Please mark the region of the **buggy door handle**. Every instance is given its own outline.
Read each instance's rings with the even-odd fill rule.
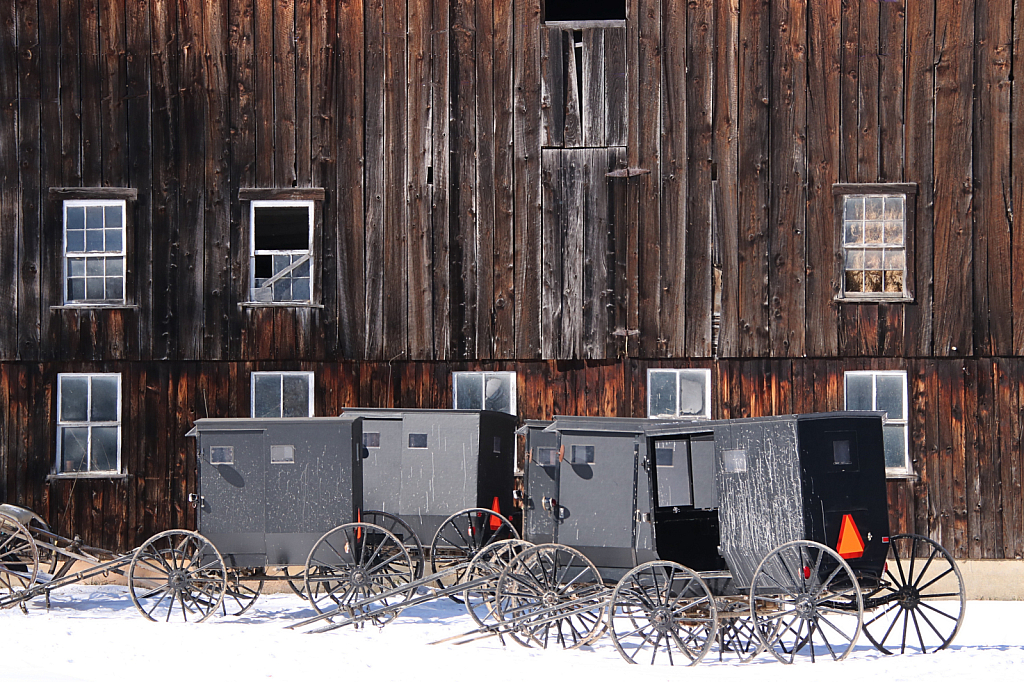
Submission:
[[[639,510],[635,510],[634,515],[635,520],[642,523],[651,523],[651,514],[647,512],[642,512]]]

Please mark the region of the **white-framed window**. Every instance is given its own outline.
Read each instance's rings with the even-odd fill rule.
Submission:
[[[886,470],[888,474],[903,475],[910,474],[908,420],[908,390],[907,373],[903,371],[847,371],[844,378],[845,409],[852,410],[882,411],[886,413],[886,422],[883,428]]]
[[[60,474],[79,473],[121,473],[121,376],[116,373],[59,373],[58,377],[57,396],[58,411],[56,472]]]
[[[496,372],[476,371],[474,372],[453,372],[453,404],[455,409],[490,410],[516,414],[516,372]]]
[[[314,201],[296,200],[251,200],[250,205],[250,300],[254,302],[271,303],[287,302],[312,303],[313,286]]]
[[[64,287],[64,301],[65,305],[120,304],[125,303],[126,235],[126,200],[79,199],[63,201],[64,242],[63,247]]]
[[[711,369],[698,369],[688,368],[686,369],[648,369],[647,402],[648,418],[711,419]]]
[[[251,417],[256,418],[313,417],[313,372],[251,372]]]

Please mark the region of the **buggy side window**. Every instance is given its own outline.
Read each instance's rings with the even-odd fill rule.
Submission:
[[[594,464],[595,456],[595,446],[591,445],[573,445],[571,449],[571,464]]]
[[[210,463],[213,465],[233,465],[233,456],[234,446],[210,446]]]
[[[409,448],[418,449],[426,449],[428,446],[428,438],[426,433],[409,433]]]
[[[369,448],[380,448],[380,432],[363,432],[363,446]]]
[[[534,454],[534,460],[539,466],[547,467],[556,466],[558,461],[558,452],[557,448],[551,447],[536,447]]]

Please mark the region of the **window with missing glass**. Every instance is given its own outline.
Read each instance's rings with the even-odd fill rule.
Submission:
[[[618,21],[624,21],[626,17],[626,0],[544,0],[544,22]]]
[[[260,303],[312,303],[313,285],[314,201],[282,200],[252,200],[250,204],[250,301]]]
[[[888,474],[897,476],[911,473],[909,457],[908,404],[907,373],[903,371],[849,371],[844,374],[845,408],[849,410],[881,411],[886,413],[886,422],[883,428],[886,470]]]
[[[258,418],[309,417],[313,416],[313,372],[252,372],[251,377],[251,417]]]
[[[121,473],[121,378],[119,374],[63,374],[58,374],[57,395],[57,455],[56,470],[57,474],[100,473]]]
[[[711,415],[710,401],[711,377],[710,369],[649,369],[648,374],[648,418],[679,418],[710,419]]]
[[[852,302],[863,301],[908,301],[913,299],[913,233],[916,184],[849,184],[833,184],[835,203],[837,242],[841,252],[838,264],[839,299]]]
[[[453,372],[453,409],[490,410],[516,414],[516,372],[481,372]]]
[[[64,200],[63,205],[64,231],[64,301],[65,305],[121,304],[125,303],[126,237],[126,200],[84,200]]]

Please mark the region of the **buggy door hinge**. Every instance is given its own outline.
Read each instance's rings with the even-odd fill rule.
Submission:
[[[634,514],[635,520],[641,523],[651,523],[651,514],[648,512],[642,512],[639,510],[635,510]]]

